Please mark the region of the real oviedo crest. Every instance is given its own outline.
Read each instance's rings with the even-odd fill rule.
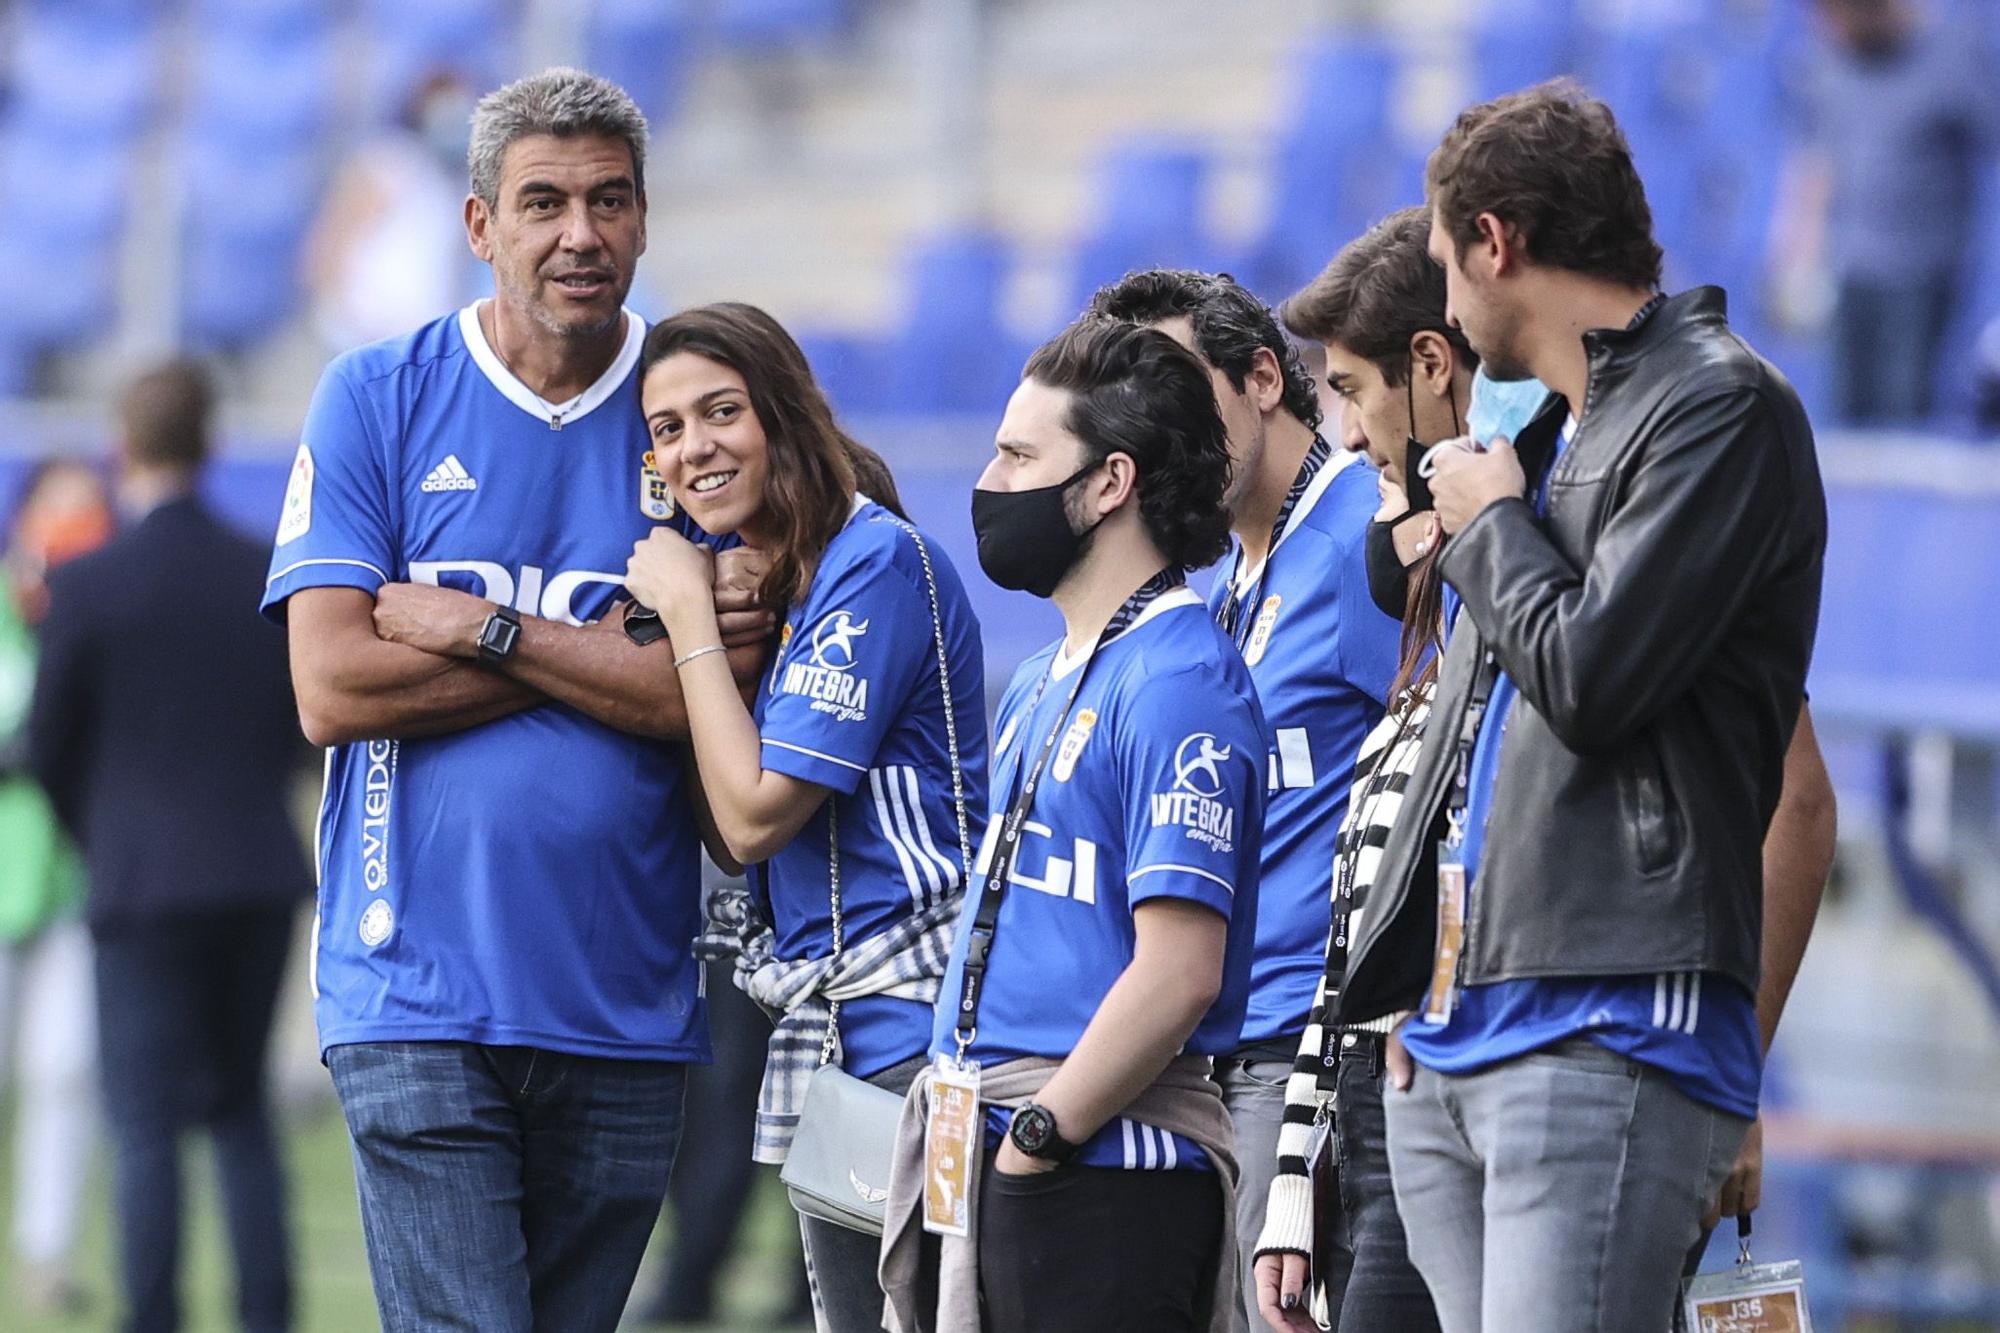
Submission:
[[[654,521],[666,521],[674,515],[674,501],[662,474],[656,465],[654,451],[648,450],[643,455],[640,473],[639,506],[643,515]]]

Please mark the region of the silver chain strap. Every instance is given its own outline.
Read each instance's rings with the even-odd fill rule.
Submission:
[[[913,525],[892,516],[892,520],[914,541],[923,566],[932,620],[945,725],[961,864],[961,888],[969,883],[973,864],[956,722],[937,582],[927,544]],[[832,959],[836,966],[844,947],[844,927],[840,886],[836,794],[828,797],[829,882],[831,907]],[[840,1000],[828,999],[829,1015],[820,1053],[820,1065],[831,1063],[837,1042]]]

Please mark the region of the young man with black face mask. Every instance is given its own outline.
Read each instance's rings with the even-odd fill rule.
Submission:
[[[1317,1326],[1306,1308],[1308,1273],[1315,1253],[1327,1262],[1329,1231],[1344,1232],[1352,1263],[1344,1287],[1323,1270],[1310,1276],[1323,1287],[1331,1327],[1350,1333],[1381,1329],[1409,1333],[1438,1327],[1428,1291],[1409,1259],[1391,1185],[1383,1124],[1383,1081],[1393,1016],[1337,1029],[1325,1026],[1326,998],[1340,993],[1350,926],[1360,919],[1370,881],[1422,741],[1441,622],[1435,561],[1438,530],[1434,513],[1411,509],[1401,486],[1410,454],[1459,433],[1477,358],[1444,317],[1444,274],[1427,253],[1429,215],[1415,207],[1392,216],[1343,249],[1319,278],[1285,304],[1282,317],[1294,335],[1325,345],[1327,390],[1341,408],[1340,439],[1346,450],[1365,454],[1380,468],[1382,504],[1368,531],[1369,582],[1383,608],[1408,613],[1388,714],[1362,744],[1345,818],[1328,831],[1334,894],[1331,935],[1319,941],[1324,968],[1309,1024],[1298,1046],[1274,1160],[1278,1172],[1253,1247],[1260,1314],[1280,1333],[1308,1333]],[[1338,1162],[1340,1213],[1315,1212],[1309,1160],[1325,1152]],[[1320,921],[1328,922],[1324,872],[1318,883]]]
[[[1204,361],[1227,430],[1235,469],[1226,499],[1237,544],[1209,594],[1210,612],[1243,654],[1275,737],[1266,772],[1268,800],[1250,1000],[1239,1046],[1215,1064],[1231,1114],[1243,1173],[1238,1214],[1244,1283],[1234,1328],[1246,1332],[1258,1319],[1250,1261],[1274,1172],[1286,1088],[1323,965],[1327,925],[1327,874],[1348,797],[1355,753],[1383,713],[1398,660],[1398,619],[1373,605],[1363,547],[1377,499],[1376,477],[1354,451],[1337,450],[1319,431],[1320,404],[1298,354],[1268,306],[1227,275],[1160,268],[1129,275],[1095,294],[1088,313],[1158,327]],[[1337,1298],[1344,1267],[1342,1250],[1322,1276]]]
[[[990,823],[943,987],[932,1051],[937,1063],[912,1088],[890,1196],[882,1273],[892,1329],[968,1333],[989,1329],[1150,1333],[1224,1329],[1236,1296],[1234,1135],[1209,1060],[1235,1049],[1249,990],[1269,736],[1247,668],[1184,577],[1221,556],[1227,533],[1228,444],[1205,369],[1169,336],[1128,324],[1087,320],[1036,352],[1009,406],[972,505],[982,567],[997,584],[1051,598],[1064,614],[1065,636],[1023,664],[998,707]],[[918,1212],[929,1218],[944,1157],[969,1167],[952,1189],[972,1234],[944,1241],[936,1310],[918,1312]],[[950,1122],[938,1105],[959,1105],[960,1152],[943,1152]],[[929,1169],[915,1140],[928,1115],[933,1155]]]

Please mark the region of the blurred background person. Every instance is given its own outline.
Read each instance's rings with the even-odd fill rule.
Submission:
[[[211,381],[198,365],[178,360],[138,377],[118,404],[118,498],[131,527],[103,548],[52,571],[30,722],[30,764],[84,853],[89,879],[87,911],[95,946],[102,1091],[116,1157],[115,1207],[126,1310],[122,1328],[141,1333],[180,1327],[181,1136],[196,1125],[210,1131],[237,1278],[237,1309],[243,1328],[259,1333],[291,1327],[292,1288],[283,1176],[264,1083],[267,1039],[299,904],[312,883],[285,797],[301,763],[283,636],[256,617],[265,561],[261,548],[225,525],[196,494],[210,449]]]
[[[393,123],[361,145],[344,162],[304,243],[302,261],[315,330],[328,348],[341,350],[400,334],[464,303],[474,276],[460,221],[474,95],[457,73],[441,70],[427,75],[406,99]]]
[[[110,500],[98,472],[78,461],[47,460],[34,467],[23,484],[5,544],[6,595],[0,597],[0,1044],[0,1081],[10,1082],[16,1093],[13,1242],[15,1296],[24,1312],[81,1314],[85,1296],[73,1269],[81,1200],[95,1135],[94,1032],[90,940],[81,913],[84,882],[81,861],[27,767],[27,718],[34,680],[35,628],[47,610],[47,570],[99,547],[113,530]]]
[[[1775,234],[1776,293],[1781,317],[1807,323],[1831,300],[1834,390],[1841,419],[1852,425],[1910,424],[1930,416],[1942,340],[1953,322],[1970,268],[1979,186],[2000,138],[2000,105],[1984,43],[1964,25],[1927,14],[1912,0],[1816,0],[1821,37],[1809,56],[1798,92],[1802,138],[1787,171]]]

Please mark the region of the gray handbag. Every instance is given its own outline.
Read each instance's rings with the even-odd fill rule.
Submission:
[[[831,999],[819,1064],[810,1078],[781,1178],[797,1212],[878,1237],[883,1232],[891,1162],[904,1097],[844,1072],[831,1060],[837,1041],[840,1001]],[[936,578],[926,544],[913,527],[902,522],[922,558],[932,614],[962,870],[961,886],[969,883],[972,859],[955,717]],[[844,946],[836,805],[828,798],[829,882],[834,959],[838,959]]]

